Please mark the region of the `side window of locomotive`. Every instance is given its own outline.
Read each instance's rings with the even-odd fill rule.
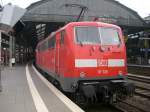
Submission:
[[[37,48],[38,53],[40,50],[40,44]]]
[[[45,42],[43,42],[42,45],[42,51],[45,51]]]
[[[46,44],[45,40],[42,44],[42,51],[45,51],[46,49]]]
[[[65,30],[61,31],[61,36],[60,41],[60,45],[64,44],[65,31],[63,31]]]
[[[45,47],[44,45],[44,50],[47,50],[48,48],[48,43],[47,39],[44,43]]]
[[[42,49],[42,43],[39,47],[39,50],[41,53]]]
[[[44,51],[44,44],[42,43],[41,47],[41,51]]]
[[[55,48],[56,39],[54,35],[52,38],[48,39],[48,48]]]

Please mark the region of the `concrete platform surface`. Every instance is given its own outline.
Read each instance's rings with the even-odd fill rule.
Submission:
[[[2,72],[2,87],[3,89],[1,93],[0,91],[0,112],[36,112],[36,109],[33,102],[31,94],[29,90],[28,83],[27,85],[26,75],[25,66],[20,66],[11,69],[9,68],[5,68]]]
[[[85,112],[81,109],[75,104],[65,96],[50,83],[45,79],[42,77],[40,73],[39,73],[30,65],[29,67],[25,66],[18,66],[11,69],[9,68],[5,68],[3,72],[2,70],[2,84],[3,90],[4,91],[0,92],[0,112]]]

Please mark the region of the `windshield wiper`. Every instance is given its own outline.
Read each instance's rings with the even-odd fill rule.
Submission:
[[[83,44],[82,41],[79,41],[80,44],[83,48]]]

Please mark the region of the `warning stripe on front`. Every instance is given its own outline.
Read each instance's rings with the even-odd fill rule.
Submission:
[[[108,67],[124,67],[125,66],[125,62],[124,59],[109,59],[108,62]]]
[[[97,67],[97,60],[95,59],[75,59],[75,67]]]
[[[107,59],[109,60],[101,59],[96,60],[98,59],[75,59],[75,67],[78,67],[76,68],[81,67],[99,67],[103,66],[112,67],[124,67],[125,65],[125,60],[123,59]]]

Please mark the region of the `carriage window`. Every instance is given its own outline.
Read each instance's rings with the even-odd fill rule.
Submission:
[[[64,44],[65,31],[63,31],[65,30],[61,31],[61,36],[60,43],[61,45]]]
[[[48,47],[50,48],[54,48],[55,47],[56,39],[55,41],[55,36],[51,37],[53,38],[48,39]]]
[[[85,44],[95,44],[100,43],[99,32],[98,28],[96,27],[76,27],[76,31],[75,29],[76,34],[76,38],[77,42]]]

